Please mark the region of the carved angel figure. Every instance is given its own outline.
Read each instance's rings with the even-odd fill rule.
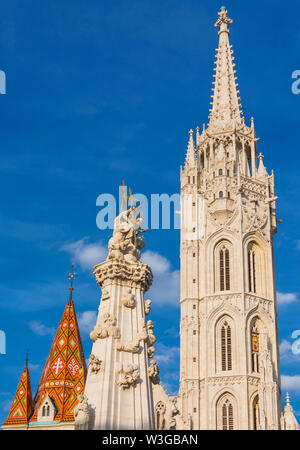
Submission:
[[[115,218],[114,225],[114,230],[112,238],[109,241],[108,247],[109,253],[108,258],[123,259],[129,262],[137,262],[140,258],[140,251],[145,245],[144,239],[139,235],[143,230],[141,229],[142,219],[140,216],[141,212],[141,206],[136,207],[132,207],[127,210],[123,211]]]

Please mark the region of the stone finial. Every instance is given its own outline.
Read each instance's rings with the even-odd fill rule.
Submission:
[[[189,138],[186,156],[186,165],[191,166],[189,167],[194,167],[195,163],[195,154],[194,141],[193,137],[194,133],[192,129],[190,129],[189,134]]]
[[[263,160],[264,157],[262,153],[261,152],[258,156],[259,162],[258,172],[257,173],[259,178],[264,177],[267,175],[266,169],[264,165]]]
[[[228,12],[225,6],[222,6],[219,12],[218,13],[219,18],[215,24],[215,27],[218,27],[220,31],[219,32],[219,33],[224,32],[228,32],[229,34],[229,27],[233,22],[233,20],[229,18],[228,13]]]
[[[290,406],[290,397],[288,391],[286,394],[286,406]]]

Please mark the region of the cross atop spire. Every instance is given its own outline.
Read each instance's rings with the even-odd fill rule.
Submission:
[[[238,96],[239,92],[237,86],[234,66],[235,67],[232,47],[229,43],[229,26],[233,21],[229,17],[226,7],[222,7],[218,13],[219,17],[215,25],[219,30],[219,44],[217,50],[215,65],[216,65],[214,78],[215,78],[211,105],[209,120],[209,133],[231,130],[242,124],[244,120],[242,116],[241,106],[239,103],[240,97]]]
[[[25,366],[27,370],[28,368],[29,354],[29,349],[27,349],[26,351]]]
[[[69,289],[70,291],[70,300],[72,300],[72,291],[74,290],[73,285],[73,281],[76,277],[77,274],[74,271],[74,267],[76,266],[72,265],[71,269],[71,273],[68,276],[69,281],[70,279],[70,285]]]

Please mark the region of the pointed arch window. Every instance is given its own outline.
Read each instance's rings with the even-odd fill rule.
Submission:
[[[229,291],[232,290],[234,282],[233,275],[233,264],[234,262],[232,257],[233,253],[233,247],[230,241],[222,240],[216,246],[214,250],[214,291],[217,292]]]
[[[219,194],[219,198],[223,198],[223,191],[220,191]]]
[[[234,428],[233,406],[229,399],[226,399],[223,404],[222,407],[222,429],[225,430],[233,430]]]
[[[259,430],[260,428],[260,420],[259,403],[259,399],[258,395],[254,398],[253,405],[253,429],[255,430]]]
[[[156,429],[159,430],[163,430],[165,425],[165,416],[166,408],[165,404],[161,401],[159,401],[156,406],[155,410],[156,414]]]
[[[232,370],[232,337],[231,328],[229,324],[225,321],[221,329],[221,365],[222,371],[227,371]]]
[[[220,291],[230,290],[230,260],[229,249],[224,247],[220,249],[219,254],[219,262],[220,260],[219,268],[220,272],[219,276],[220,280]]]
[[[259,335],[258,331],[256,327],[254,327],[251,332],[251,366],[252,372],[258,373],[259,371]]]
[[[253,247],[248,248],[248,276],[249,292],[257,293],[256,292],[256,266],[255,255],[255,251]]]

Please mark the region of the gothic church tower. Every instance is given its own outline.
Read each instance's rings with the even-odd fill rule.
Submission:
[[[268,175],[263,163],[263,156],[257,152],[257,140],[253,118],[250,127],[246,125],[241,108],[232,47],[229,43],[229,27],[232,22],[224,6],[215,25],[219,30],[219,43],[216,56],[212,101],[208,125],[204,126],[201,135],[197,127],[196,140],[191,129],[185,164],[181,171],[181,325],[180,399],[183,419],[191,423],[193,429],[280,429],[281,393],[279,363],[276,296],[273,251],[273,236],[276,232],[276,198],[274,192],[274,174]]]

